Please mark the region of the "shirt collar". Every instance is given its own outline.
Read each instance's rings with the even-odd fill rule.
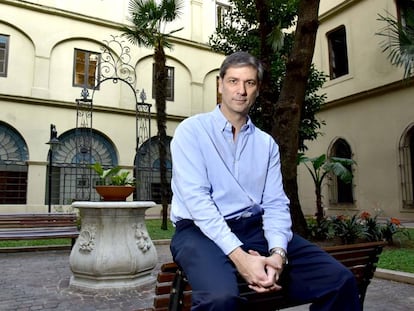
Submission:
[[[230,130],[232,127],[231,123],[227,120],[223,114],[220,109],[220,104],[218,104],[213,111],[213,114],[218,125],[221,131],[223,131],[228,127]],[[248,134],[249,133],[253,130],[253,124],[249,116],[248,115],[246,124],[242,127],[242,131],[246,130]]]

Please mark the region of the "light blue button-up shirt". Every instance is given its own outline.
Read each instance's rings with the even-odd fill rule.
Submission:
[[[242,244],[235,234],[230,231],[225,219],[239,217],[245,212],[251,210],[263,210],[263,227],[270,249],[274,247],[281,247],[287,250],[287,244],[292,237],[290,212],[288,207],[289,201],[283,190],[278,146],[271,136],[257,128],[249,119],[238,134],[237,139],[233,140],[232,126],[226,119],[218,106],[211,112],[197,115],[184,120],[176,129],[171,145],[171,149],[173,168],[172,184],[173,195],[171,207],[171,220],[175,223],[182,219],[191,219],[201,230],[208,237],[212,240],[227,254]]]

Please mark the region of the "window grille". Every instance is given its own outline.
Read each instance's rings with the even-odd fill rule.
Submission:
[[[160,174],[160,166],[158,146],[158,137],[153,137],[141,145],[138,151],[139,157],[137,157],[135,163],[137,170],[136,180],[138,185],[137,192],[137,197],[133,199],[142,200],[149,200],[157,203],[161,203],[161,192],[160,185],[161,181]],[[170,144],[172,137],[167,137],[165,143],[167,155],[166,156],[167,179],[169,184],[171,183],[172,169],[170,146]],[[168,196],[168,200],[170,203],[172,194],[169,190]],[[171,189],[170,185],[167,189]]]
[[[402,198],[402,205],[404,209],[414,209],[414,204],[413,200],[414,188],[413,178],[414,174],[414,169],[413,165],[414,161],[414,125],[405,133],[400,141],[399,149],[400,169],[401,186]]]
[[[26,204],[27,182],[27,166],[23,165],[0,165],[0,204]]]
[[[26,204],[27,188],[27,171],[28,171],[26,162],[28,159],[28,152],[26,144],[20,134],[8,125],[0,121],[0,204]]]
[[[118,162],[115,149],[113,145],[108,139],[98,132],[93,130],[90,136],[87,129],[78,129],[78,131],[72,130],[62,134],[59,138],[60,144],[53,153],[52,182],[52,196],[51,200],[52,204],[68,205],[77,200],[86,200],[99,201],[100,198],[94,189],[98,177],[86,164],[82,172],[84,173],[79,175],[78,164],[85,155],[82,151],[76,148],[78,138],[92,139],[90,143],[91,147],[86,149],[88,159],[89,157],[95,162],[99,162],[106,168],[116,166]],[[48,197],[46,193],[45,203]]]

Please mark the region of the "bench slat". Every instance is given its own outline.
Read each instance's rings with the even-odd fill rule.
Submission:
[[[0,214],[0,240],[29,240],[57,238],[72,238],[72,246],[79,235],[79,231],[77,223],[78,215],[71,213],[29,213],[27,214]],[[24,249],[30,249],[30,247],[24,247]],[[19,248],[13,247],[13,250]],[[3,250],[8,248],[2,248]]]
[[[157,296],[154,298],[154,302],[153,306],[156,311],[168,310],[170,299],[170,294],[166,295]],[[184,292],[182,298],[183,302],[182,311],[189,311],[191,308],[191,292]]]
[[[155,290],[155,294],[158,295],[168,294],[171,292],[172,284],[170,283],[158,283],[156,286]],[[184,291],[189,291],[191,290],[191,286],[187,283],[184,288]]]
[[[12,219],[7,218],[5,219],[0,216],[0,228],[28,227],[42,227],[54,226],[52,227],[61,226],[71,226],[76,225],[77,218],[58,218],[52,217],[48,218],[44,217],[36,217],[32,219],[28,218]]]
[[[59,238],[77,238],[79,234],[80,233],[74,232],[67,232],[61,231],[63,232],[36,233],[24,234],[0,234],[0,240],[4,241],[9,240],[28,240],[38,239]]]
[[[5,235],[9,234],[10,235],[15,234],[20,235],[29,234],[33,233],[33,234],[37,233],[42,234],[40,233],[44,233],[46,234],[50,232],[76,232],[77,227],[55,227],[57,228],[49,227],[41,227],[37,228],[25,228],[21,229],[15,228],[8,230],[0,229],[0,235]]]
[[[175,272],[165,272],[161,270],[158,274],[157,277],[157,281],[161,283],[166,282],[172,282],[175,276]]]

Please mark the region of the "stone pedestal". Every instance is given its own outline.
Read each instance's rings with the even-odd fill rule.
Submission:
[[[70,286],[91,289],[109,289],[130,288],[150,283],[155,281],[151,273],[157,262],[157,252],[148,234],[144,220],[146,209],[155,205],[155,203],[146,201],[122,202],[78,202],[73,202],[72,206],[79,209],[82,223],[81,232],[70,254],[70,267],[73,273],[70,282]]]

